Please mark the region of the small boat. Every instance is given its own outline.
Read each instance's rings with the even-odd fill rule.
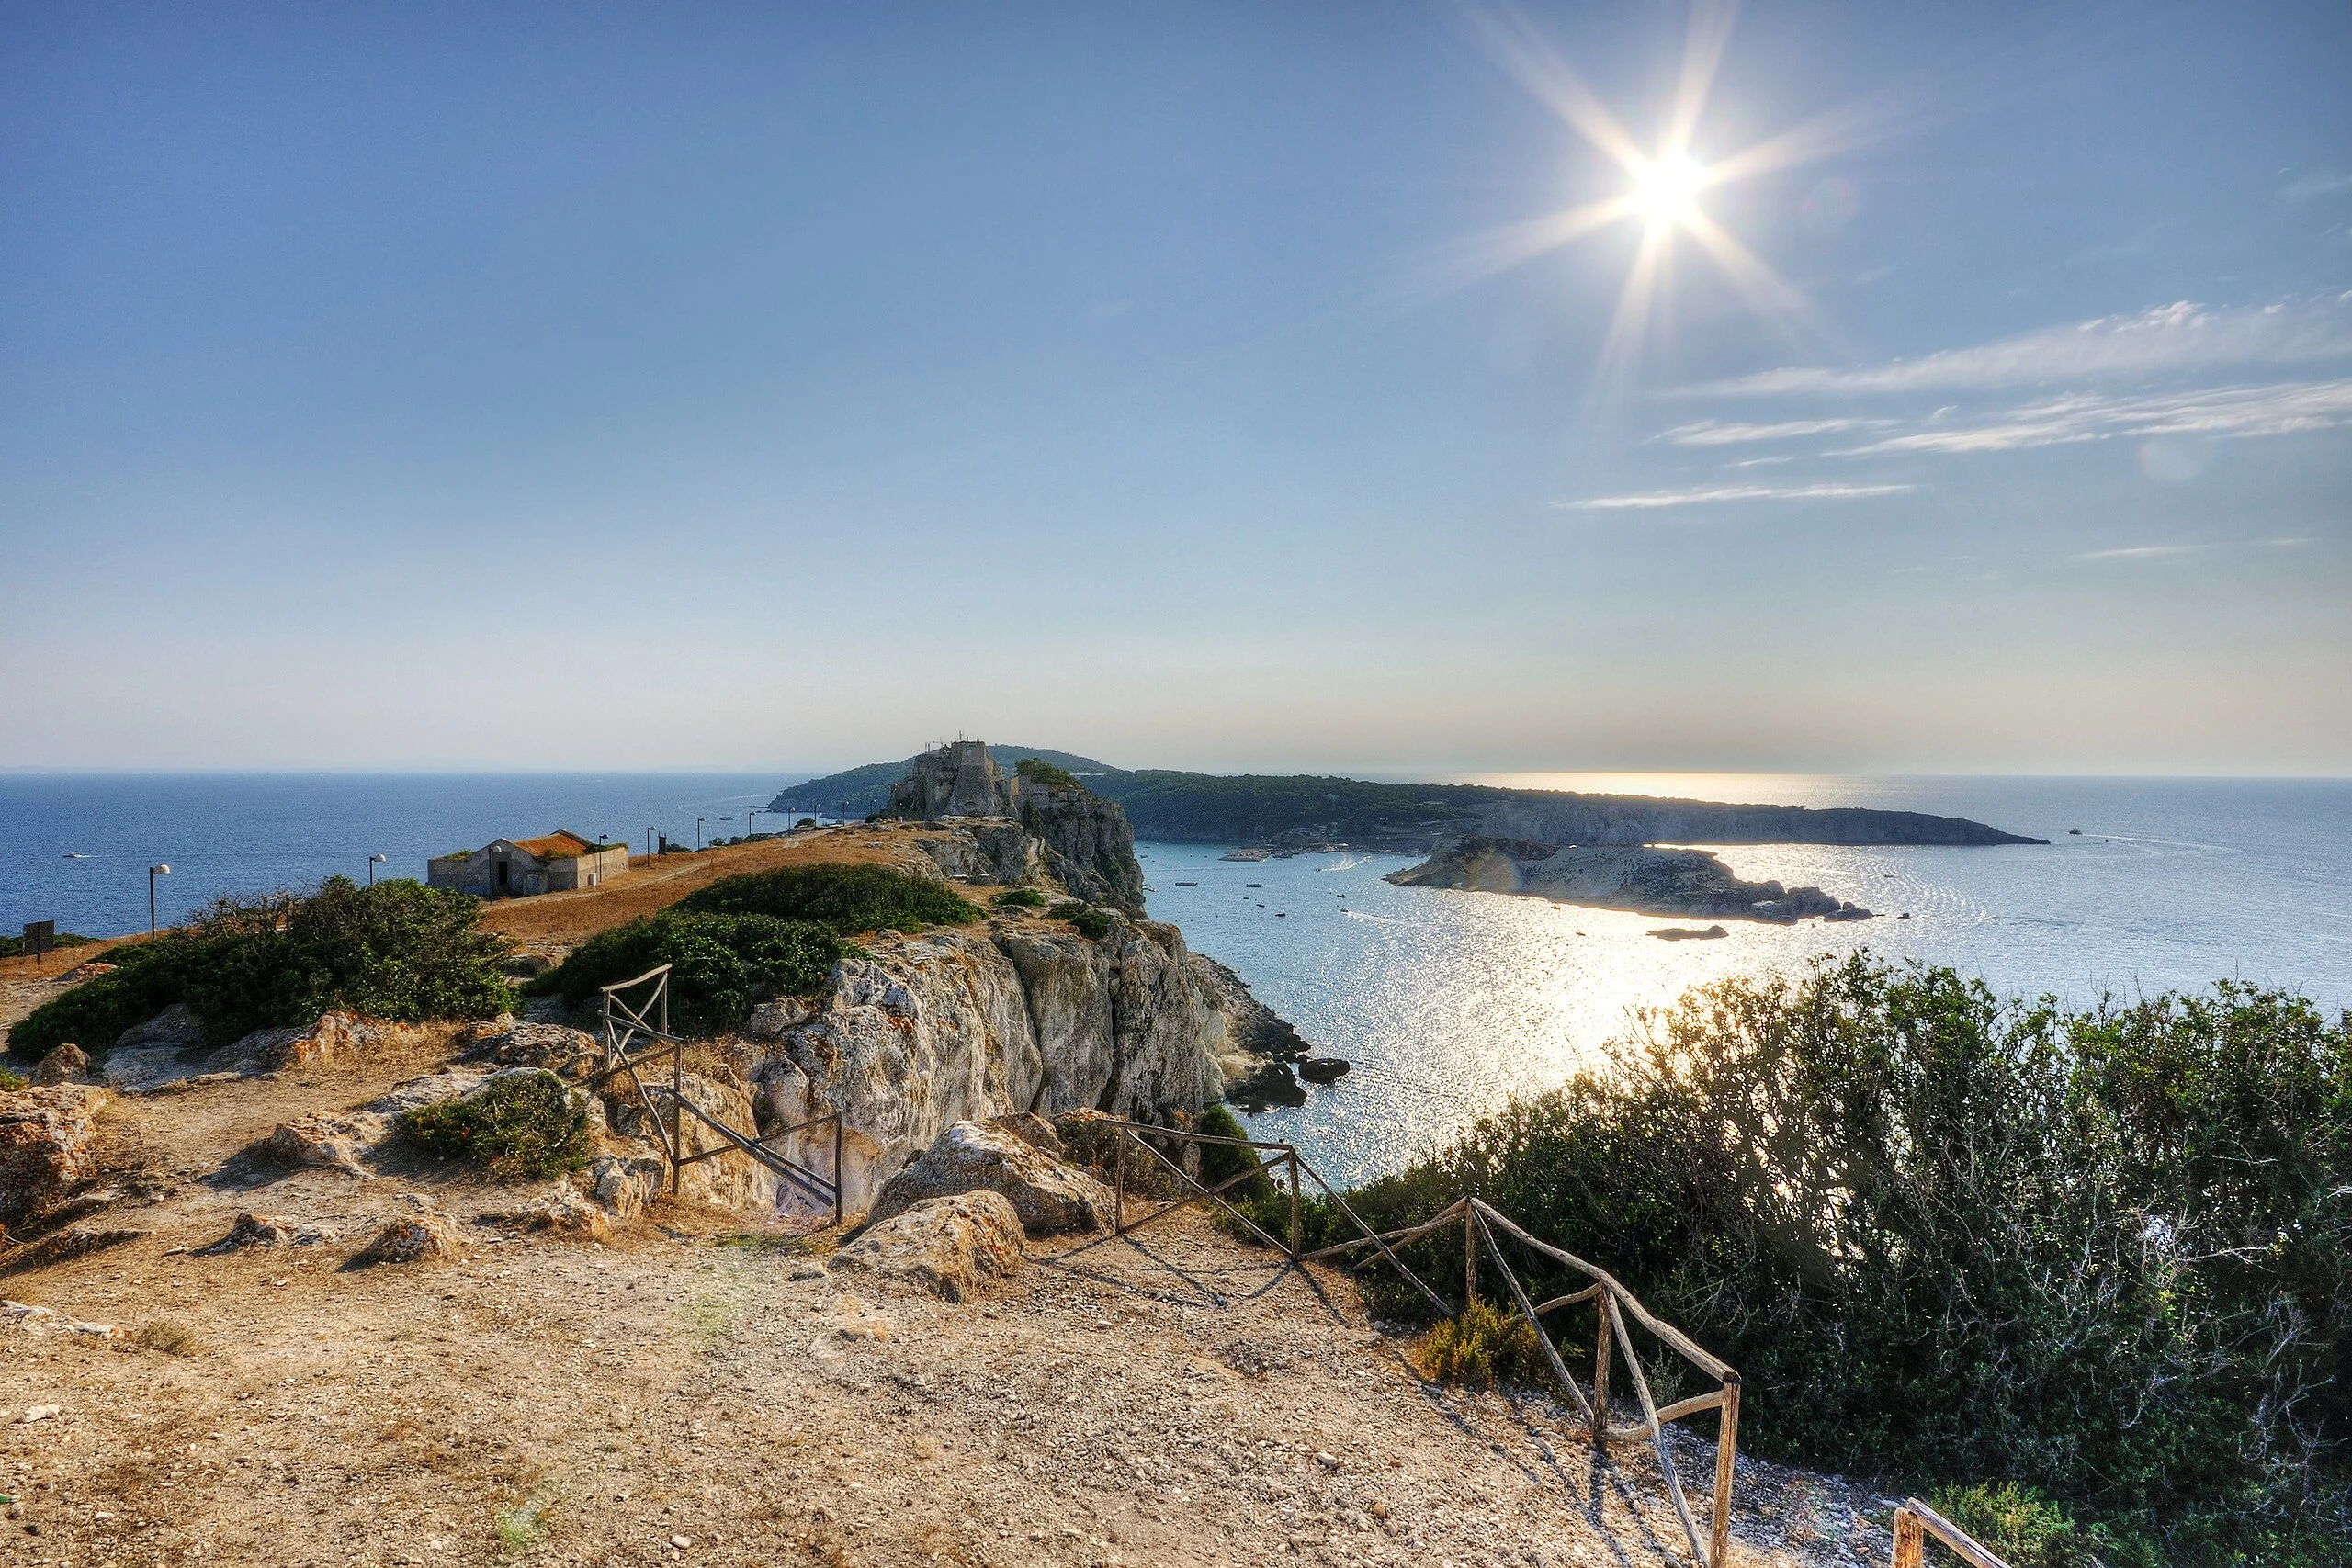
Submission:
[[[1262,888],[1262,883],[1252,882],[1244,884],[1246,888]]]
[[[1181,887],[1194,887],[1200,885],[1194,881],[1176,881],[1173,886]]]
[[[2082,836],[2082,829],[2069,829],[2068,832],[2070,836]]]
[[[81,859],[91,858],[88,854],[78,852],[65,852],[62,857],[68,859]]]

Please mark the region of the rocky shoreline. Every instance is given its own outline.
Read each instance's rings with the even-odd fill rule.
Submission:
[[[1844,921],[1871,919],[1873,911],[1838,898],[1815,886],[1787,887],[1776,881],[1750,882],[1739,878],[1710,851],[1614,846],[1559,846],[1525,840],[1466,836],[1442,841],[1426,862],[1387,875],[1390,884],[1527,895],[1561,902],[1649,915],[1748,919],[1786,925],[1808,918]]]

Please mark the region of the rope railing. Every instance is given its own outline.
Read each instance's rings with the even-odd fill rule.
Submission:
[[[592,1087],[625,1073],[643,1107],[670,1170],[670,1191],[679,1192],[684,1167],[732,1152],[746,1156],[831,1207],[835,1224],[842,1219],[843,1124],[838,1112],[831,1112],[763,1134],[736,1130],[695,1105],[684,1095],[683,1059],[686,1042],[668,1027],[668,985],[672,966],[665,964],[629,980],[601,987],[601,1036],[605,1053],[603,1068],[588,1080]],[[830,1123],[832,1135],[832,1175],[830,1179],[792,1158],[768,1142]],[[688,1115],[721,1138],[718,1145],[688,1154],[684,1146],[684,1123]],[[665,1059],[671,1070],[668,1084],[648,1083],[639,1070]],[[622,999],[620,994],[650,984],[652,989],[633,1007]],[[631,1054],[639,1038],[658,1043]]]
[[[1735,1369],[1651,1313],[1611,1273],[1532,1235],[1478,1197],[1460,1198],[1426,1220],[1384,1231],[1371,1227],[1292,1145],[1199,1134],[1116,1120],[1114,1235],[1125,1235],[1203,1199],[1210,1201],[1295,1266],[1336,1258],[1369,1245],[1442,1316],[1456,1312],[1398,1256],[1396,1248],[1459,1223],[1463,1231],[1464,1305],[1476,1300],[1482,1251],[1501,1275],[1514,1307],[1540,1345],[1549,1369],[1600,1448],[1620,1440],[1653,1443],[1672,1506],[1696,1558],[1708,1568],[1726,1568],[1742,1383]],[[1713,1410],[1719,1417],[1711,1516],[1707,1531],[1701,1530],[1665,1436],[1669,1424]],[[1717,1386],[1709,1392],[1658,1405],[1628,1325],[1637,1324]],[[1569,1371],[1543,1319],[1554,1311],[1590,1302],[1596,1303],[1593,1390],[1589,1396]],[[1278,1171],[1286,1176],[1288,1242],[1277,1239],[1223,1195],[1235,1185]],[[1593,1283],[1539,1303],[1533,1303],[1501,1245],[1505,1237],[1586,1277]],[[1131,1143],[1179,1184],[1179,1197],[1137,1221],[1128,1222],[1127,1148]],[[1248,1149],[1250,1168],[1208,1187],[1154,1145],[1155,1140]],[[1358,1235],[1309,1251],[1300,1247],[1302,1176],[1314,1181]],[[1620,1357],[1643,1414],[1638,1425],[1610,1420],[1612,1365]],[[1966,1559],[1975,1568],[2006,1568],[1987,1554]],[[1899,1535],[1897,1568],[1919,1568],[1918,1559],[1902,1560]]]

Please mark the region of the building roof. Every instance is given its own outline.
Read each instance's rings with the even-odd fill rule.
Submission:
[[[597,853],[600,849],[618,846],[601,846],[568,830],[560,830],[541,837],[515,841],[516,846],[543,860],[577,857]]]

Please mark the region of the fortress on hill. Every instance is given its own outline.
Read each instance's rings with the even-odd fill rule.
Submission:
[[[909,774],[893,786],[886,815],[911,820],[935,820],[949,817],[1020,818],[1023,781],[1015,773],[1006,773],[993,761],[983,740],[960,739],[922,753],[913,759]]]

